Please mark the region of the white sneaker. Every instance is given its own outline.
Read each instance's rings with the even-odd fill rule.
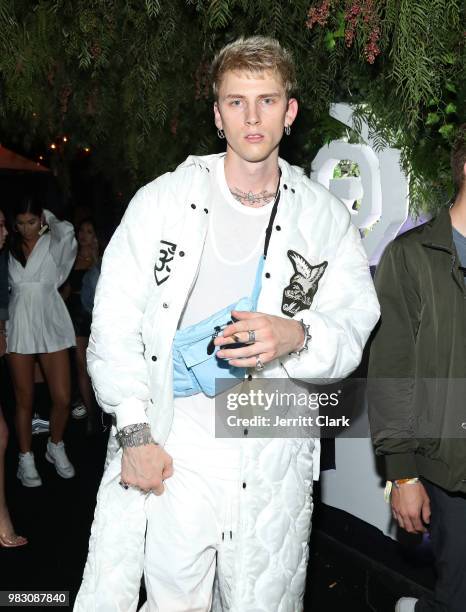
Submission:
[[[34,456],[32,452],[19,453],[19,461],[17,475],[24,487],[38,487],[42,485],[42,481],[35,466]]]
[[[43,433],[48,433],[50,429],[49,425],[49,421],[41,418],[38,413],[34,413],[32,420],[32,435]]]
[[[57,472],[60,476],[67,479],[71,478],[76,474],[73,466],[67,457],[63,441],[61,441],[56,444],[51,442],[49,437],[47,445],[46,458],[50,463],[54,464]]]
[[[72,418],[76,419],[77,420],[84,418],[87,416],[87,410],[85,406],[82,402],[79,401],[74,404],[72,408],[71,413]]]
[[[416,603],[417,603],[418,599],[409,597],[403,597],[398,600],[395,608],[395,612],[414,612]]]

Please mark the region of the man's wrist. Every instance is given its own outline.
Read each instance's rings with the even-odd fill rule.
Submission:
[[[291,352],[290,355],[295,356],[299,356],[303,351],[307,351],[309,343],[312,337],[310,333],[310,325],[305,324],[302,319],[297,321],[301,328],[302,335],[298,346],[296,350]]]
[[[406,478],[393,480],[393,485],[395,488],[399,488],[404,485],[411,484],[415,484],[419,483],[419,478],[417,477],[414,477],[410,478]]]
[[[135,447],[151,444],[157,445],[151,434],[149,423],[138,423],[125,426],[115,435],[116,439],[122,448]]]
[[[418,484],[420,481],[418,477],[414,477],[412,478],[408,478],[398,479],[391,481],[392,480],[387,480],[384,492],[384,497],[387,504],[390,500],[390,498],[393,488],[400,489],[402,486],[407,485]]]

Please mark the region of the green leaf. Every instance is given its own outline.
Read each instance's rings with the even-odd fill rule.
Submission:
[[[453,124],[444,124],[438,131],[444,138],[448,139],[454,132],[455,128]]]
[[[457,92],[457,90],[455,86],[452,82],[447,82],[445,86],[448,91],[455,93]]]
[[[456,56],[452,53],[445,53],[442,58],[445,63],[451,64],[455,64],[456,60]]]
[[[344,37],[345,33],[345,15],[343,11],[340,11],[337,16],[338,22],[338,29],[333,32],[334,39],[335,38],[340,38]]]
[[[336,44],[333,33],[332,32],[328,32],[325,37],[325,43],[326,47],[328,50],[332,50],[335,48]]]
[[[435,113],[429,113],[426,120],[426,125],[433,125],[439,122],[440,121],[440,117],[439,114]]]
[[[446,108],[445,111],[446,114],[452,114],[457,112],[457,108],[455,104],[453,103],[449,103]]]

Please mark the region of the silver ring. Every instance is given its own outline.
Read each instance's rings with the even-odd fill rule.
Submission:
[[[258,371],[262,371],[264,368],[265,367],[260,358],[260,356],[256,356],[256,363],[255,370]]]
[[[253,330],[248,330],[249,337],[247,342],[246,343],[246,344],[251,345],[255,343],[256,341],[255,331]]]
[[[129,485],[120,480],[119,485],[126,490],[129,488]]]

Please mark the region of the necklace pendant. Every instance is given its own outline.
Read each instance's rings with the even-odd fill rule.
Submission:
[[[253,193],[250,191],[249,190],[246,197],[249,202],[253,202],[255,201],[255,197]]]

